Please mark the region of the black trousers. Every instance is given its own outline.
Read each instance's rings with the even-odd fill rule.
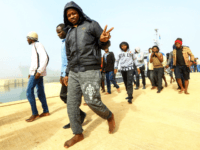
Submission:
[[[178,75],[177,74],[177,67],[175,67],[174,70],[174,72],[177,84],[179,89],[181,89],[181,88],[178,83],[177,80]],[[181,78],[183,87],[185,88],[185,80],[183,74],[181,74]]]
[[[138,69],[140,69],[140,71],[142,78],[142,83],[144,87],[146,85],[145,74],[145,66],[144,65]],[[140,85],[140,81],[139,83],[140,79],[139,77],[140,77],[137,70],[137,68],[135,65],[136,77],[136,87],[139,87]]]
[[[153,81],[154,75],[153,74],[153,70],[149,70],[148,68],[147,75],[147,76],[153,85],[154,79]]]
[[[134,76],[136,75],[136,71],[134,69],[133,72],[133,81],[135,85],[136,83]]]
[[[197,65],[194,65],[194,72],[197,72]]]
[[[155,80],[153,84],[155,84],[152,86],[158,86],[158,90],[161,90],[162,88],[162,78],[164,74],[164,68],[154,68],[154,80]],[[157,85],[155,85],[156,82]]]
[[[60,95],[61,100],[65,103],[67,103],[67,87],[62,85]]]
[[[67,87],[62,85],[60,95],[61,100],[66,104],[67,104],[67,95],[68,89],[67,91],[68,88]],[[80,114],[81,118],[84,118],[85,117],[85,113],[79,108],[80,110]]]
[[[128,96],[128,97],[132,99],[133,97],[133,83],[132,85],[133,79],[133,70],[128,70],[130,71],[121,71],[121,72],[123,79],[126,89]]]

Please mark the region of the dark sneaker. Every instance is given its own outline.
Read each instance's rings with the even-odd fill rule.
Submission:
[[[70,127],[70,123],[68,124],[62,127],[65,129],[71,128]]]
[[[132,104],[132,99],[128,99],[128,103],[131,104]]]

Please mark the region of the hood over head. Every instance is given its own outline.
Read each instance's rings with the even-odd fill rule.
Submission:
[[[120,47],[123,45],[127,45],[127,51],[129,51],[129,44],[126,42],[122,42],[119,46],[122,51],[124,50]]]
[[[136,47],[135,50],[137,53],[140,53],[140,47]]]
[[[92,22],[92,21],[88,16],[84,14],[82,10],[75,2],[71,1],[72,2],[67,3],[64,8],[64,23],[66,27],[65,29],[69,29],[69,28],[73,27],[73,24],[69,22],[67,17],[66,14],[67,10],[71,8],[72,8],[78,11],[80,19],[79,17],[78,25],[79,24],[83,21],[86,20]]]
[[[173,49],[176,49],[175,43],[173,46]]]

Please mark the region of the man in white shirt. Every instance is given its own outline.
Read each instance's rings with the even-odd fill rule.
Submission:
[[[29,80],[27,89],[26,94],[31,106],[32,112],[32,116],[28,119],[25,121],[30,122],[31,122],[40,117],[48,116],[50,115],[47,104],[46,99],[45,93],[44,91],[43,76],[46,76],[46,68],[48,64],[49,58],[42,44],[38,42],[38,36],[36,32],[30,32],[27,36],[27,40],[30,46],[31,44],[32,46],[31,67],[30,68],[29,75],[29,77],[28,75]],[[38,96],[39,99],[42,104],[43,109],[43,113],[40,115],[38,114],[38,110],[37,110],[34,92],[34,88],[36,87],[37,88],[37,92]]]
[[[140,51],[140,48],[138,47],[135,48],[134,59],[135,63],[136,79],[136,86],[135,90],[138,90],[140,85],[140,81],[139,77],[141,73],[142,79],[143,89],[146,89],[145,85],[146,86],[145,72],[144,57],[144,53]]]

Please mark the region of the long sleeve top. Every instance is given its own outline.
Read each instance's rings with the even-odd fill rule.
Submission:
[[[65,71],[66,71],[68,61],[67,60],[66,50],[65,43],[66,39],[64,39],[62,40],[61,51],[61,75],[59,76],[64,77],[65,77],[66,73]]]
[[[173,56],[173,51],[171,51],[169,55],[169,60],[168,58],[167,65],[169,65],[169,67],[172,60]]]
[[[31,64],[29,72],[29,75],[35,75],[37,72],[41,74],[41,76],[46,76],[46,68],[48,64],[49,60],[49,58],[47,52],[46,52],[44,47],[41,43],[37,42],[35,42],[31,44],[32,46]]]
[[[109,53],[105,53],[103,56],[103,68],[102,66],[103,70],[103,71],[107,72],[112,71],[114,71],[115,57],[113,52],[107,52]]]
[[[150,62],[151,53],[150,52],[147,58],[148,66],[149,71],[150,70],[151,70],[155,69],[153,67],[153,63]]]
[[[134,56],[135,66],[138,68],[142,67],[144,64],[144,53],[142,52],[138,52],[140,53],[135,53]]]
[[[134,68],[134,54],[132,52],[128,51],[126,52],[122,52],[120,53],[115,61],[115,69],[118,69],[119,62],[120,64],[122,72],[123,71],[133,70]]]

